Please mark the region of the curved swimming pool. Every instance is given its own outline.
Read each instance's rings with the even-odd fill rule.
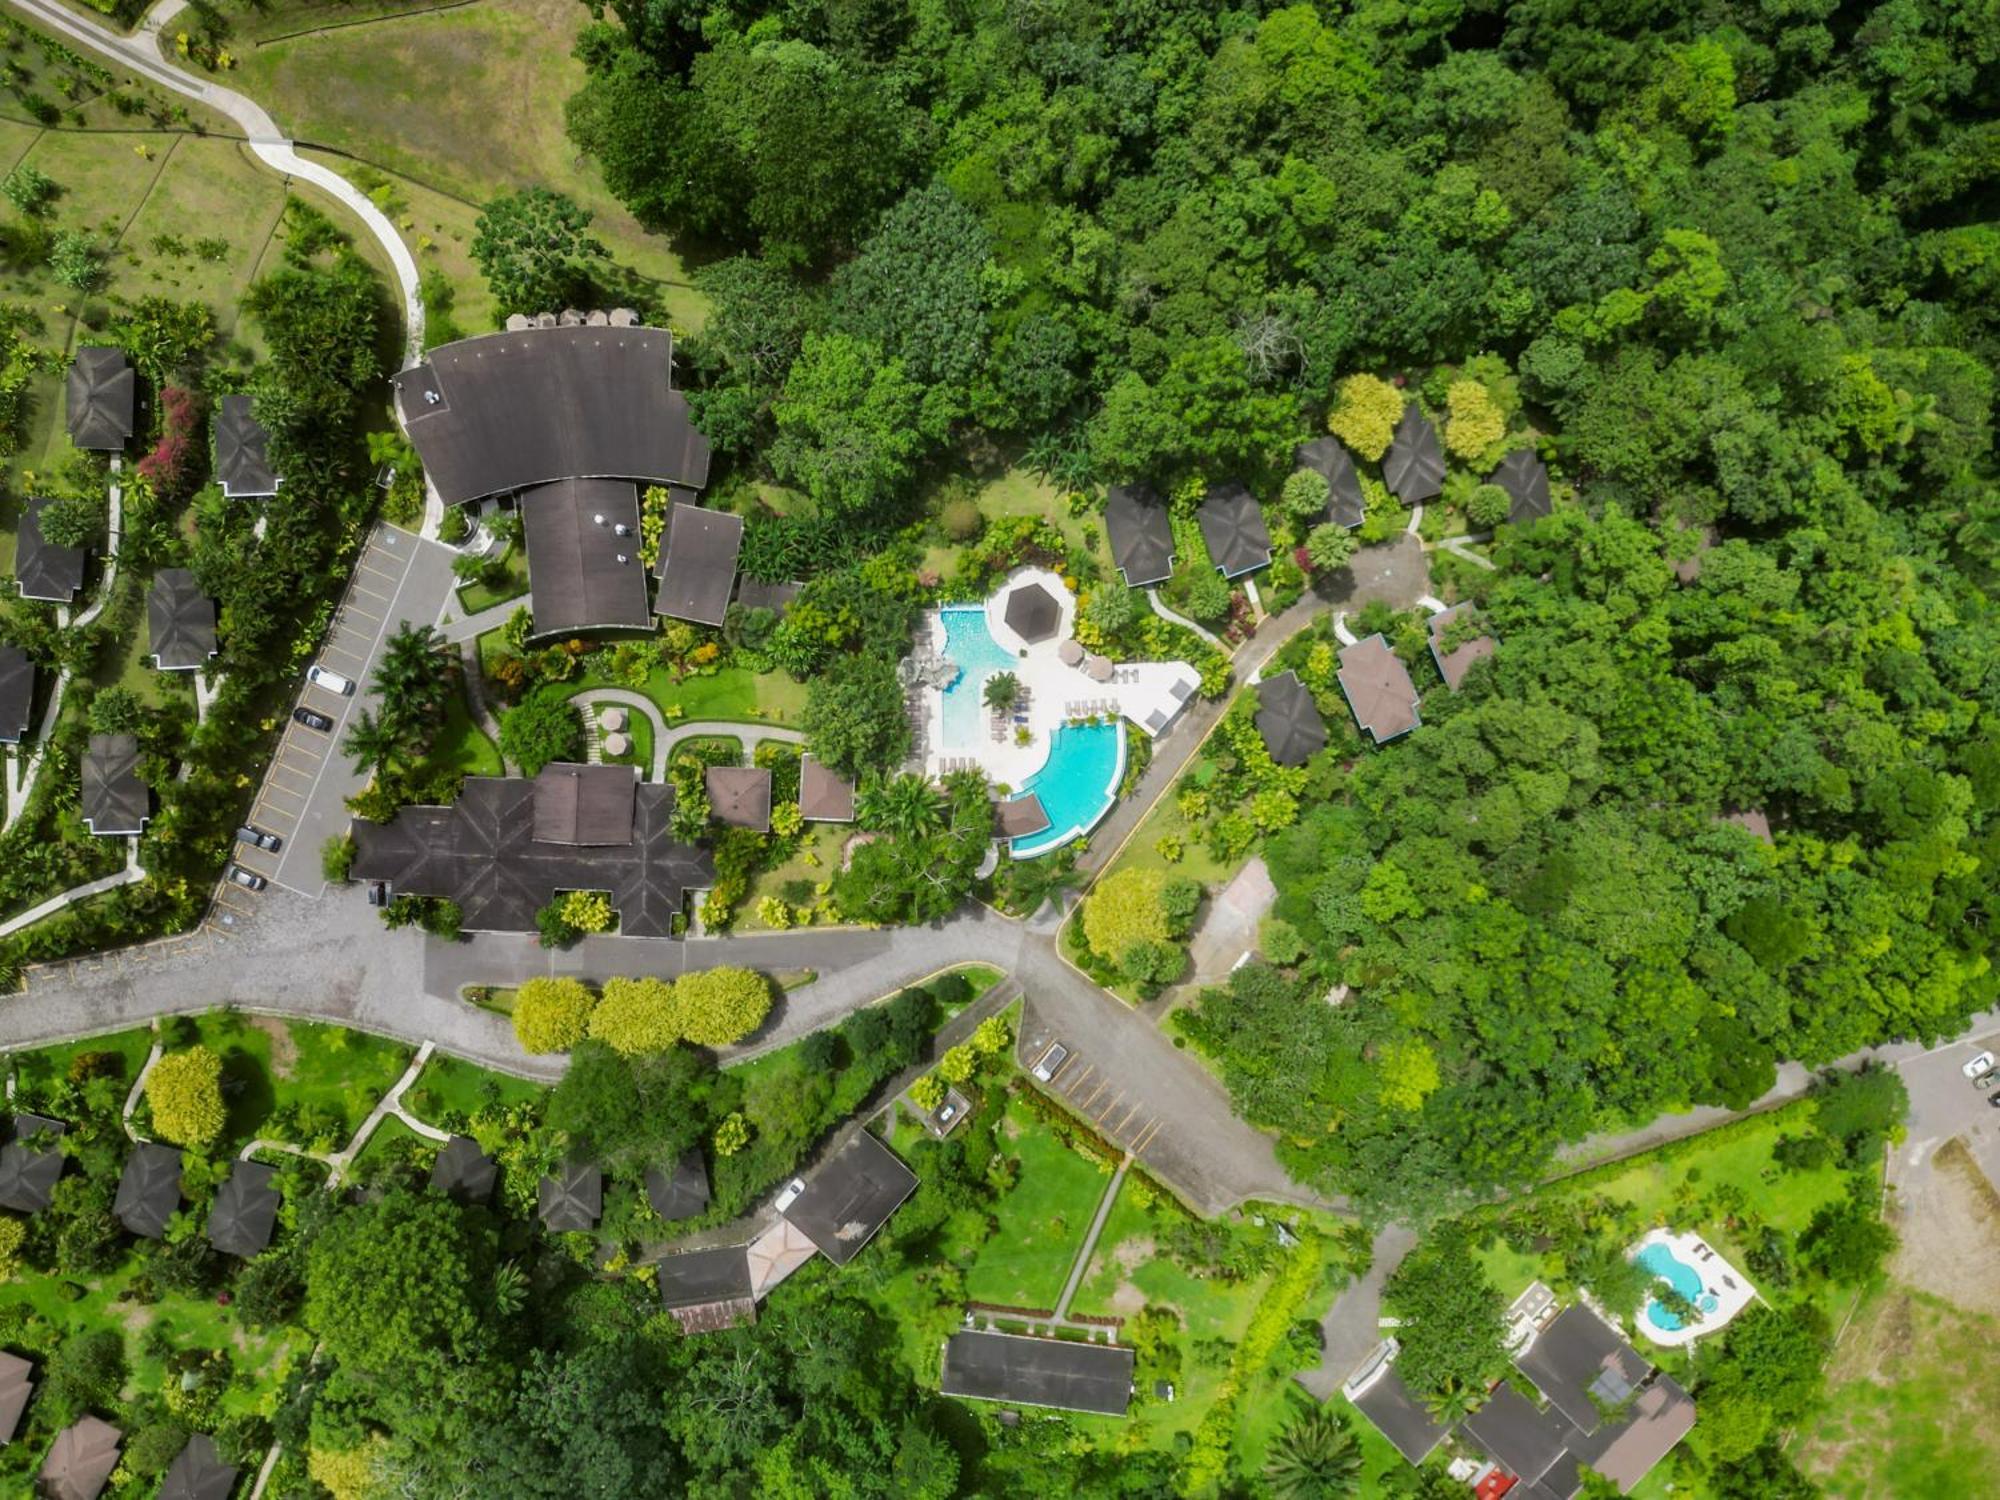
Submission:
[[[1701,1274],[1676,1256],[1666,1244],[1657,1242],[1644,1246],[1634,1258],[1638,1265],[1655,1276],[1668,1282],[1679,1294],[1704,1312],[1713,1312],[1719,1304],[1716,1297],[1706,1292]],[[1681,1318],[1657,1299],[1648,1299],[1645,1310],[1645,1318],[1661,1331],[1674,1332],[1684,1327]]]
[[[1064,724],[1053,731],[1047,762],[1026,782],[1019,795],[1037,794],[1051,822],[1045,831],[1009,841],[1013,857],[1024,860],[1047,852],[1089,831],[1107,813],[1114,802],[1125,767],[1125,733],[1122,721],[1096,724]]]

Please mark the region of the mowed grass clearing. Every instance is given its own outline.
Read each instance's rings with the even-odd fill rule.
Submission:
[[[1035,1309],[1052,1309],[1110,1179],[1097,1165],[1067,1147],[1018,1099],[1009,1103],[999,1129],[1001,1149],[1020,1162],[1017,1183],[996,1208],[997,1231],[981,1248],[966,1272],[966,1295],[974,1301]]]

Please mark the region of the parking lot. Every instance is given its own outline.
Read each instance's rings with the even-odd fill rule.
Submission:
[[[247,821],[283,841],[274,854],[238,842],[233,853],[239,866],[299,894],[316,897],[325,891],[320,854],[326,839],[347,829],[350,816],[344,802],[366,783],[338,747],[352,716],[377,701],[368,681],[384,641],[402,624],[436,625],[454,584],[451,550],[387,524],[377,526],[365,546],[316,662],[356,683],[354,694],[344,696],[302,681]],[[211,925],[226,931],[255,915],[257,894],[224,881],[219,887]],[[292,708],[302,706],[333,720],[332,731],[316,731],[289,717]]]
[[[1050,1093],[1062,1101],[1071,1112],[1088,1121],[1098,1135],[1141,1160],[1162,1126],[1159,1116],[1146,1107],[1145,1100],[1120,1081],[1111,1065],[1104,1059],[1086,1059],[1072,1048],[1050,1071],[1050,1077],[1044,1081],[1037,1071],[1033,1077]],[[1040,1068],[1051,1049],[1045,1045],[1025,1052],[1034,1067]]]

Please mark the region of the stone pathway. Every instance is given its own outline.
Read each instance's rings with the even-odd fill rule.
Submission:
[[[1070,1271],[1056,1306],[1052,1324],[1067,1324],[1070,1307],[1089,1266],[1097,1244],[1134,1158],[1128,1150],[1121,1159],[1097,1208],[1088,1232]]]
[[[63,892],[0,923],[0,938],[9,935],[65,908],[73,903],[145,879],[146,873],[138,862],[137,839],[128,839],[127,864],[122,870]]]
[[[1191,619],[1170,609],[1161,598],[1157,588],[1146,588],[1144,592],[1152,611],[1161,618],[1187,629],[1216,649],[1227,653],[1228,648],[1220,638]]]

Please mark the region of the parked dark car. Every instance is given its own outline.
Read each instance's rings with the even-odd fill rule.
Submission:
[[[281,846],[281,839],[276,835],[247,824],[236,830],[236,839],[266,852],[276,852]]]
[[[263,891],[267,884],[266,878],[237,864],[232,864],[228,867],[227,876],[230,882],[251,891]]]
[[[329,717],[302,706],[294,709],[292,716],[296,721],[308,727],[321,732],[330,732],[334,726],[333,722]]]

